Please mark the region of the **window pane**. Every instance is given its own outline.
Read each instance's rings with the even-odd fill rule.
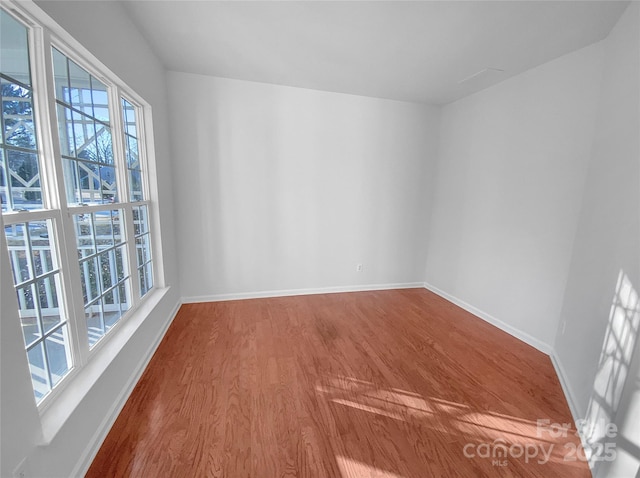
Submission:
[[[126,269],[125,263],[126,253],[126,248],[123,246],[115,249],[115,259],[118,281],[122,281],[125,277]]]
[[[54,68],[55,92],[56,99],[60,100],[67,104],[70,104],[69,89],[69,81],[67,65],[67,58],[60,52],[54,48],[52,50],[53,64]]]
[[[134,122],[126,123],[125,128],[126,126],[125,132],[129,135],[136,137],[137,135],[137,128],[135,123],[135,119],[132,121]]]
[[[98,251],[103,250],[114,245],[111,211],[101,211],[94,214],[94,224],[96,235],[96,240]]]
[[[68,62],[68,67],[70,83],[70,97],[72,106],[82,111],[83,111],[83,107],[86,103],[84,100],[82,93],[83,90],[90,90],[90,77],[89,73],[74,62],[70,60]],[[90,98],[89,100],[89,107],[90,105]]]
[[[138,268],[139,280],[140,297],[144,296],[148,290],[147,285],[147,283],[145,275],[145,271],[144,267],[139,269]]]
[[[111,212],[112,228],[114,237],[114,241],[116,244],[121,243],[124,239],[122,235],[121,222],[121,217],[125,217],[121,210],[112,210]]]
[[[42,322],[42,326],[45,334],[63,321],[58,303],[58,292],[60,284],[60,278],[58,273],[37,281],[37,286],[40,305],[40,311]]]
[[[133,208],[134,224],[134,231],[136,235],[140,235],[149,232],[148,221],[148,211],[147,206],[141,206]]]
[[[74,156],[90,161],[97,161],[98,159],[95,137],[95,128],[93,119],[90,117],[72,110],[71,112],[73,128],[73,133],[75,144],[75,152]]]
[[[112,203],[117,202],[117,188],[115,167],[105,166],[100,166],[101,191],[103,203]]]
[[[9,149],[5,149],[11,190],[11,201],[13,205],[13,209],[22,210],[38,209],[42,207],[42,196],[40,184],[38,157],[36,153],[31,153]]]
[[[100,268],[102,276],[102,286],[103,290],[109,289],[117,283],[117,272],[115,264],[115,251],[112,249],[107,252],[100,254],[99,257]]]
[[[96,119],[106,123],[109,122],[108,99],[107,87],[101,82],[94,77],[91,77],[92,92],[93,114]]]
[[[130,182],[130,196],[131,201],[140,201],[144,199],[143,192],[141,174],[140,170],[130,170],[129,180]]]
[[[114,160],[113,156],[112,143],[111,129],[108,127],[98,123],[96,127],[97,155],[97,160],[103,163],[109,164],[113,164]]]
[[[73,215],[75,228],[78,252],[78,258],[80,259],[92,255],[96,253],[96,248],[94,235],[94,231],[91,214],[78,214],[80,215]]]
[[[94,118],[93,106],[92,108],[92,102],[91,89],[80,89],[81,105],[74,105],[78,108],[82,110],[82,112]]]
[[[82,204],[101,204],[102,202],[100,187],[99,165],[93,163],[81,161],[77,161],[77,169],[79,176],[79,181],[80,190],[75,192],[75,196],[79,197]]]
[[[28,86],[31,84],[29,62],[28,36],[26,28],[4,11],[0,11],[0,43],[1,47],[0,62],[0,69],[4,74],[13,78]]]
[[[4,125],[3,134],[3,143],[31,150],[36,150],[36,140],[33,116],[32,94],[31,90],[2,79],[0,83],[2,94],[2,105]]]
[[[65,106],[58,104],[57,107],[58,133],[60,140],[61,154],[65,156],[75,156],[75,148],[74,133],[72,115],[72,110]]]
[[[88,340],[90,347],[94,345],[105,335],[105,331],[102,308],[102,304],[99,300],[97,303],[85,308],[85,315],[87,324]]]
[[[81,281],[83,290],[83,296],[85,305],[99,297],[99,293],[98,292],[100,288],[99,284],[97,259],[94,257],[89,259],[81,261],[80,264]]]
[[[141,201],[145,199],[144,192],[137,134],[137,130],[135,108],[131,103],[122,98],[122,105],[123,119],[125,126],[125,132],[124,136],[126,160],[129,171],[128,177],[130,192],[130,201]]]
[[[134,230],[136,237],[136,257],[140,288],[140,296],[144,296],[148,290],[153,287],[152,259],[151,246],[151,241],[149,232],[148,209],[146,205],[133,208]]]
[[[138,266],[141,266],[147,262],[151,261],[151,256],[149,242],[149,236],[150,235],[146,234],[137,238],[136,239],[136,245],[138,262]]]
[[[67,330],[67,326],[63,325],[57,329],[49,336],[45,340],[46,350],[50,373],[51,373],[52,386],[55,386],[64,376],[69,371],[70,363],[68,353],[68,344],[69,342]]]
[[[65,190],[68,204],[81,203],[81,189],[79,185],[79,175],[78,164],[76,161],[65,158],[63,158],[62,162],[65,180]]]
[[[29,255],[27,243],[26,228],[26,223],[19,223],[5,226],[5,234],[12,266],[14,284],[19,284],[32,278],[31,266],[29,263]]]
[[[138,148],[137,139],[127,135],[126,137],[127,141],[127,159],[128,167],[132,169],[139,169],[140,165],[139,160]]]
[[[144,296],[153,286],[152,265],[150,262],[139,269],[140,289],[140,297]]]
[[[4,153],[4,149],[0,146],[0,201],[2,208],[2,212],[6,211],[7,207],[7,196],[8,198],[7,181],[8,174],[6,171],[6,163],[4,159],[5,155]]]
[[[33,255],[33,262],[36,275],[41,275],[51,271],[55,268],[58,268],[54,261],[55,257],[51,255],[51,250],[47,247],[39,247],[41,248],[36,248],[32,251]]]
[[[113,289],[105,294],[102,300],[103,304],[105,327],[108,331],[117,321],[120,317],[121,313],[119,304],[115,301],[115,295]]]
[[[121,309],[123,313],[130,308],[130,302],[129,298],[130,294],[130,280],[128,279],[120,284],[117,289],[118,291],[118,299],[120,302]]]
[[[16,289],[19,307],[19,315],[23,333],[23,337],[25,342],[25,346],[28,347],[38,339],[42,334],[35,301],[34,298],[37,296],[34,284],[30,284]]]
[[[136,119],[135,114],[135,110],[132,104],[127,101],[128,100],[123,99],[122,102],[123,113],[123,117],[125,128],[125,133],[134,137],[137,137]]]
[[[145,274],[147,282],[147,290],[151,289],[152,288],[154,283],[153,278],[153,271],[152,262],[148,262],[144,267],[145,267]]]
[[[36,277],[57,269],[57,262],[51,248],[52,229],[49,221],[34,221],[29,223],[29,234],[33,259],[32,262]]]
[[[41,341],[27,352],[33,387],[36,400],[39,401],[51,390],[48,374],[45,364],[45,357],[43,349],[43,343]]]

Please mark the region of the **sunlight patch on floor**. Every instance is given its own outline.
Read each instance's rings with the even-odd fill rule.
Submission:
[[[316,391],[320,398],[332,404],[406,423],[412,427],[428,429],[452,440],[457,440],[472,447],[502,447],[508,449],[516,459],[520,450],[527,450],[535,455],[530,460],[543,459],[570,467],[580,467],[586,459],[584,455],[576,457],[571,455],[582,451],[576,438],[576,431],[572,423],[552,423],[550,419],[543,417],[532,419],[516,417],[487,410],[480,410],[464,403],[458,403],[395,388],[381,388],[377,384],[352,377],[336,376],[326,376],[316,383]],[[344,476],[375,477],[397,476],[386,472],[381,472],[361,463],[342,457],[341,468]]]
[[[404,476],[384,470],[379,469],[375,467],[350,458],[345,457],[340,455],[336,455],[336,461],[340,470],[342,478],[363,478],[367,477],[384,478],[402,478]]]

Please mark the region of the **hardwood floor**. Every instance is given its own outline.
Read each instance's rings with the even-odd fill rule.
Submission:
[[[590,477],[588,466],[575,451],[580,442],[572,428],[562,437],[558,430],[536,429],[537,420],[548,420],[550,424],[572,423],[571,416],[549,357],[422,288],[191,304],[182,307],[93,462],[87,477],[367,477]]]

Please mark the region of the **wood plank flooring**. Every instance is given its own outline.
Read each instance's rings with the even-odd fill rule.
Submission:
[[[580,445],[573,428],[563,438],[557,429],[537,429],[537,419],[554,424],[572,423],[571,416],[553,367],[547,356],[424,289],[409,289],[247,300],[183,305],[93,462],[87,477],[373,477],[590,477],[588,466],[574,450]]]

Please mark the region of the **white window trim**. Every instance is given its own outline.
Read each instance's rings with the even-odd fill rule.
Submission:
[[[134,299],[131,307],[102,339],[90,350],[86,340],[85,325],[82,320],[69,321],[74,361],[72,368],[62,381],[38,404],[42,429],[41,445],[49,444],[76,408],[97,382],[115,358],[169,290],[165,280],[158,206],[158,192],[151,106],[42,10],[30,0],[3,0],[2,7],[29,27],[30,59],[38,139],[39,154],[60,158],[59,143],[51,128],[42,126],[57,124],[53,84],[48,80],[53,78],[53,67],[48,49],[52,46],[67,54],[79,65],[111,88],[110,97],[114,122],[123,123],[119,113],[121,97],[144,112],[136,115],[142,167],[147,172],[143,176],[143,186],[147,199],[139,202],[126,202],[88,207],[93,211],[103,209],[123,209],[125,214],[131,214],[134,207],[147,203],[153,265],[153,288],[141,299]],[[75,234],[69,221],[61,222],[62,215],[70,216],[86,208],[66,205],[64,185],[55,183],[63,178],[61,171],[54,172],[51,167],[62,170],[59,161],[40,161],[42,195],[48,197],[51,210],[4,213],[11,222],[37,220],[41,218],[52,218],[57,222],[56,232],[68,238],[66,242],[57,240],[56,247],[70,249],[63,253],[59,252],[63,274],[63,287],[70,287],[72,274],[79,274],[75,253]],[[135,242],[131,221],[126,221],[131,289],[132,296],[138,292]],[[128,183],[123,171],[118,171],[119,198],[128,200]],[[67,310],[79,310],[84,304],[77,304],[77,294],[65,294]],[[114,148],[120,148],[123,141],[119,134],[113,134]],[[132,378],[138,374],[132,370]]]

